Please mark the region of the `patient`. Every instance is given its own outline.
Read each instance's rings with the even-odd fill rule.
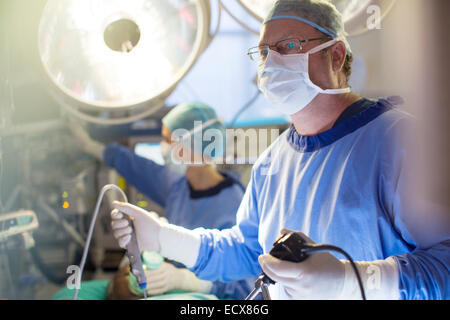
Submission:
[[[192,272],[185,268],[178,268],[170,263],[164,261],[163,257],[153,252],[144,252],[142,258],[147,280],[147,294],[153,299],[163,299],[204,300],[217,299],[217,297],[210,294],[212,285],[209,281],[199,280]],[[127,257],[122,262],[123,267],[120,267],[114,278],[110,281],[106,290],[106,300],[133,300],[144,298],[143,290],[139,288],[137,281],[134,275],[130,273],[130,267]]]
[[[130,269],[129,264],[119,270],[114,276],[107,288],[107,300],[134,300],[142,298],[134,294],[130,291],[129,286]]]

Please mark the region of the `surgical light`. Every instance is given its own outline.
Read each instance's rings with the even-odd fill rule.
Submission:
[[[48,0],[41,17],[38,38],[38,46],[42,63],[47,74],[59,92],[63,91],[64,101],[75,111],[103,112],[126,111],[145,105],[146,111],[158,101],[164,101],[194,64],[209,43],[210,6],[206,0],[62,0]]]

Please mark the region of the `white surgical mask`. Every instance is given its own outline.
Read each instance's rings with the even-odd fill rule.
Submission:
[[[181,163],[175,163],[173,160],[173,153],[174,147],[173,147],[167,143],[162,142],[161,145],[161,153],[165,163],[165,166],[171,171],[184,176],[186,173],[188,165]]]
[[[282,55],[275,51],[270,50],[266,59],[260,66],[258,72],[258,84],[259,88],[264,94],[266,98],[272,105],[285,114],[290,116],[302,110],[319,94],[341,94],[351,92],[351,88],[323,90],[312,82],[309,75],[309,56],[314,53],[318,52],[335,44],[338,40],[332,40],[316,47],[304,54],[300,54]]]

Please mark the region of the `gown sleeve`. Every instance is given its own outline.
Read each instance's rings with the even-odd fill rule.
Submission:
[[[236,221],[236,225],[229,229],[221,230],[211,230],[197,229],[201,236],[201,245],[197,261],[195,265],[191,270],[201,279],[212,281],[218,280],[224,282],[240,280],[256,276],[262,271],[258,262],[258,256],[262,254],[262,249],[258,241],[258,234],[259,224],[258,211],[256,199],[255,177],[253,169],[251,179],[245,193],[237,214]]]
[[[223,299],[244,300],[253,289],[256,278],[252,277],[247,279],[230,282],[214,281],[212,286],[211,293],[218,297],[219,299]],[[236,223],[236,213],[234,213],[229,209],[218,226],[218,229],[221,230],[232,228]],[[233,193],[233,195],[237,199],[227,198],[231,202],[235,202],[240,203],[242,199],[243,193],[239,193],[239,198],[237,193]]]
[[[385,174],[381,175],[383,180],[383,195],[385,207],[390,216],[394,228],[411,247],[413,251],[394,256],[399,268],[399,288],[401,299],[406,300],[446,300],[450,298],[450,275],[449,271],[450,261],[450,225],[449,212],[445,209],[426,200],[422,195],[418,187],[422,187],[417,164],[415,160],[419,159],[419,147],[417,143],[418,139],[413,138],[417,131],[414,123],[407,121],[399,121],[388,133],[384,139],[389,142],[383,161],[384,170]]]
[[[106,146],[104,153],[104,160],[107,165],[113,168],[131,184],[159,205],[165,207],[167,196],[171,187],[176,180],[180,178],[177,174],[170,171],[164,166],[159,165],[153,161],[139,156],[128,148],[119,145],[115,143],[111,143]]]

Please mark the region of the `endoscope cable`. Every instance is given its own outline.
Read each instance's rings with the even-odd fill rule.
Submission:
[[[303,248],[304,252],[309,253],[328,252],[330,251],[337,252],[345,256],[346,258],[350,263],[357,278],[358,283],[360,290],[362,298],[362,300],[367,300],[366,296],[362,282],[361,276],[358,269],[357,269],[356,265],[351,257],[347,252],[340,248],[336,246],[324,244],[308,244]]]
[[[80,265],[79,274],[73,297],[73,300],[77,300],[79,291],[79,288],[81,284],[82,274],[84,270],[85,265],[89,248],[92,238],[95,225],[101,204],[105,193],[110,190],[115,190],[119,192],[123,198],[124,202],[128,202],[127,196],[120,188],[115,185],[110,184],[103,187],[98,198],[93,217],[92,218],[89,230]],[[144,288],[144,297],[146,301],[147,299],[146,288]]]

